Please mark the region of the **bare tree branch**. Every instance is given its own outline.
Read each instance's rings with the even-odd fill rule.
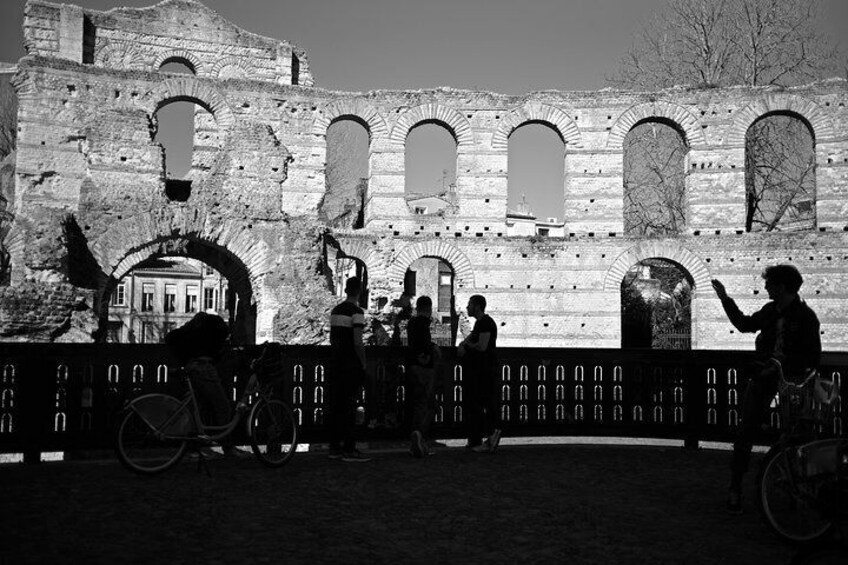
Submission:
[[[617,86],[651,90],[682,84],[698,86],[763,85],[791,86],[839,74],[838,51],[832,41],[818,28],[820,0],[672,0],[638,35],[634,44],[621,61],[617,73],[608,81]]]
[[[639,34],[610,82],[617,86],[650,90],[684,84],[699,86],[764,85],[790,86],[841,73],[848,77],[848,59],[842,59],[831,41],[818,27],[820,0],[672,0]],[[797,115],[767,115],[751,127],[746,138],[746,229],[752,232],[815,228],[815,161],[814,140],[806,125]],[[684,226],[684,177],[685,147],[672,136],[661,139],[637,132],[638,126],[629,133],[625,143],[625,231],[632,234],[657,235],[678,233]]]
[[[672,235],[680,232],[685,224],[684,212],[685,158],[688,149],[681,135],[673,127],[657,122],[648,122],[635,126],[625,139],[625,160],[624,165],[625,207],[624,211],[625,233],[633,235]]]

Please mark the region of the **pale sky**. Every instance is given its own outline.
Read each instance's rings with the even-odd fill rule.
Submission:
[[[541,89],[594,90],[606,87],[605,77],[612,74],[644,21],[667,0],[297,0],[205,0],[205,4],[243,29],[271,37],[291,41],[306,51],[316,86],[347,91],[430,88],[440,86],[484,89],[506,94],[521,94]],[[549,173],[517,178],[518,169],[537,170],[545,165],[512,163],[511,186],[522,186],[510,194],[513,205],[516,192],[526,192],[534,210],[561,210],[561,187],[551,175],[561,174],[561,163],[554,163]],[[24,0],[3,0],[0,22],[0,61],[13,62],[24,54],[20,36]],[[825,30],[848,52],[848,0],[823,0],[822,7]],[[81,0],[74,3],[93,10],[107,10],[120,5],[138,7],[153,5],[150,0]],[[525,151],[527,158],[544,157],[531,140]],[[549,139],[543,130],[524,134],[529,138]],[[435,165],[439,177],[444,166]],[[424,179],[415,183],[436,182]]]

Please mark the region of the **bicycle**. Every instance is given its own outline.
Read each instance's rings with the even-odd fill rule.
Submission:
[[[798,545],[811,545],[823,539],[832,533],[837,522],[847,514],[843,502],[848,500],[848,438],[818,439],[816,429],[828,416],[839,394],[839,383],[822,379],[815,370],[808,372],[800,384],[788,382],[779,367],[780,404],[785,417],[785,431],[767,454],[762,465],[758,483],[758,492],[761,508],[768,524],[775,533],[786,541]]]
[[[247,430],[252,451],[261,463],[269,467],[280,467],[288,462],[296,451],[298,438],[297,425],[291,409],[283,401],[273,398],[273,390],[278,380],[282,347],[278,344],[264,344],[258,357],[251,362],[251,375],[230,422],[223,425],[207,425],[202,422],[194,389],[188,376],[183,375],[188,390],[181,400],[170,395],[157,393],[143,395],[129,402],[117,428],[116,453],[122,464],[129,470],[138,474],[151,475],[165,471],[178,463],[191,445],[199,447],[220,440],[233,432],[248,411]]]

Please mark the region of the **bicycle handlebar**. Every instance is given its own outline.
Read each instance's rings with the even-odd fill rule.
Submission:
[[[771,358],[768,360],[776,366],[778,374],[778,391],[782,393],[790,389],[794,389],[798,390],[810,386],[810,384],[818,373],[817,369],[813,368],[807,369],[804,378],[801,383],[796,383],[786,380],[781,362],[775,358]]]

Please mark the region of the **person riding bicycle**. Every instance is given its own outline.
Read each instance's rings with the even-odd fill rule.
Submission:
[[[183,367],[195,390],[202,404],[210,410],[213,421],[210,425],[223,426],[230,422],[231,416],[230,402],[224,389],[215,365],[220,359],[229,337],[229,330],[226,323],[219,315],[199,312],[189,322],[167,334],[165,340]],[[222,440],[222,449],[225,456],[239,456],[243,454],[226,440]],[[207,456],[215,453],[207,450]]]
[[[766,268],[762,274],[770,302],[751,315],[743,314],[720,281],[713,279],[712,285],[731,323],[739,332],[760,332],[755,341],[756,360],[744,369],[749,379],[743,397],[741,422],[734,445],[731,461],[731,478],[726,509],[736,515],[742,512],[741,496],[743,477],[748,468],[752,447],[769,404],[777,392],[780,367],[788,380],[803,374],[805,370],[818,367],[821,353],[820,324],[815,312],[797,295],[804,279],[797,269],[790,265],[774,265]]]

